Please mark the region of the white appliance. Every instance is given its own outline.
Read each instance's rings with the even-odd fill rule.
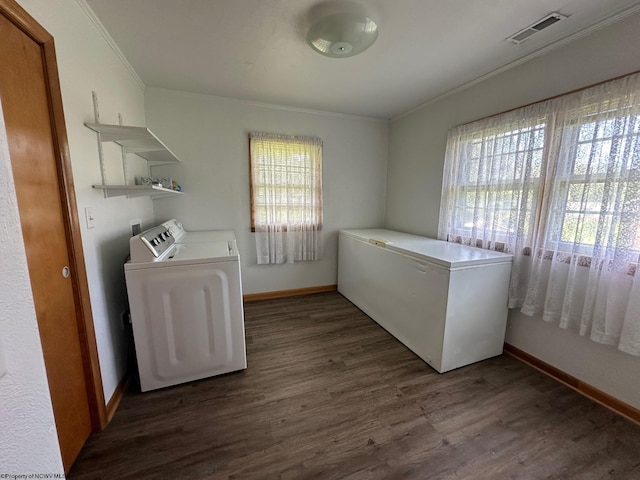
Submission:
[[[503,350],[507,313],[507,301],[512,259],[510,255],[382,229],[344,230],[339,233],[339,256],[338,291],[436,370],[441,373],[501,354]]]
[[[131,260],[125,264],[125,275],[130,307],[136,353],[142,392],[247,368],[239,255],[234,237],[223,241],[177,244],[167,228],[161,225],[130,238]]]
[[[236,240],[234,232],[228,230],[196,231],[188,231],[184,230],[182,223],[175,219],[171,219],[162,224],[170,233],[174,238],[176,243],[197,243],[204,242]]]

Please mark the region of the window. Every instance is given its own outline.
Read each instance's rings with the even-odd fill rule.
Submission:
[[[251,228],[256,234],[258,257],[258,263],[280,263],[301,260],[315,260],[321,257],[320,233],[323,219],[322,200],[322,140],[314,137],[303,137],[261,133],[252,133],[249,137],[250,142],[251,184]]]
[[[448,222],[442,229],[447,231],[447,239],[460,243],[510,252],[513,237],[519,237],[530,240],[535,220],[535,213],[540,195],[546,122],[540,118],[523,122],[509,122],[499,125],[490,124],[483,128],[463,128],[449,136],[448,155],[454,154],[458,161],[451,163],[448,212],[440,218]]]
[[[588,115],[577,125],[564,129],[563,137],[566,153],[560,151],[560,158],[566,158],[566,163],[559,168],[557,195],[561,199],[556,218],[551,219],[550,227],[557,226],[550,238],[561,244],[567,250],[573,244],[579,245],[581,250],[586,252],[595,245],[600,244],[608,238],[613,246],[640,251],[640,222],[632,215],[625,215],[626,211],[637,209],[633,205],[640,201],[640,177],[638,173],[638,153],[640,149],[640,118],[637,114],[625,115],[623,111],[613,115]]]
[[[509,306],[529,315],[540,315],[544,320],[557,322],[563,328],[572,328],[598,342],[613,345],[628,353],[640,356],[640,277],[637,266],[640,259],[640,73],[506,113],[453,128],[449,134],[446,153],[439,230],[439,238],[469,245],[512,253],[514,260],[509,292]]]
[[[526,235],[530,230],[535,197],[539,186],[545,125],[539,124],[533,126],[491,135],[471,142],[470,169],[466,172],[467,180],[464,208],[465,212],[463,228],[467,230],[475,225],[491,225],[497,239],[503,240],[506,235],[521,232]],[[521,212],[520,222],[512,212]]]

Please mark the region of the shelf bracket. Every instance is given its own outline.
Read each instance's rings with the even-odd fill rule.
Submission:
[[[128,177],[127,158],[127,152],[125,147],[121,147],[122,162],[123,180],[126,185]],[[123,121],[122,114],[118,112],[118,117],[119,125],[123,127]]]
[[[102,185],[106,185],[106,168],[104,159],[103,145],[101,135],[98,131],[97,133],[98,151],[100,167],[101,175]],[[100,119],[97,93],[94,91],[92,91],[92,95],[94,112],[94,119],[95,123],[100,124]],[[103,192],[104,198],[108,198],[106,190]]]

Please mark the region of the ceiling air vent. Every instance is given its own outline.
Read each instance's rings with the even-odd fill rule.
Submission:
[[[516,44],[521,43],[531,36],[564,19],[568,17],[564,15],[555,12],[550,14],[531,25],[509,37],[508,40]]]

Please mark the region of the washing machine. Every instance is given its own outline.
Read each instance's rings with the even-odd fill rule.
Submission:
[[[176,243],[194,243],[237,240],[233,231],[225,230],[195,231],[186,231],[183,227],[182,223],[175,219],[170,219],[162,224],[174,238]]]
[[[178,244],[165,226],[160,225],[130,238],[130,259],[124,266],[141,388],[142,392],[244,369],[247,365],[239,255],[234,237],[216,241],[182,244]]]

